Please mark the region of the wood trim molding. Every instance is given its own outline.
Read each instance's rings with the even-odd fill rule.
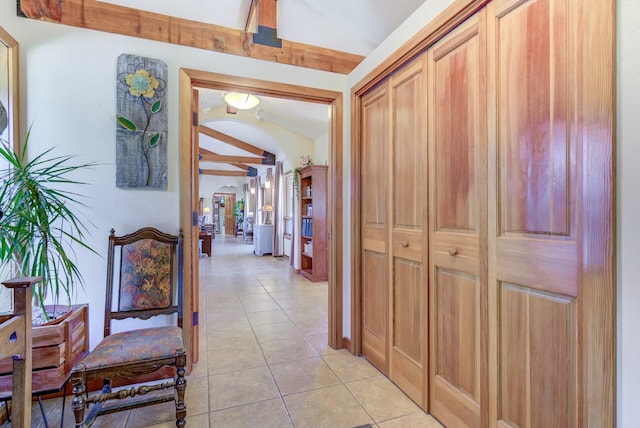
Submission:
[[[352,204],[351,229],[352,233],[351,258],[352,262],[351,275],[351,343],[349,349],[355,355],[362,355],[362,307],[361,296],[362,292],[361,275],[361,253],[362,249],[361,242],[361,208],[360,204],[361,194],[361,167],[360,154],[362,129],[361,123],[362,101],[362,96],[351,93],[351,196]]]
[[[198,237],[195,233],[192,218],[193,208],[195,203],[192,199],[192,195],[197,191],[197,185],[198,171],[193,169],[197,159],[197,153],[192,152],[192,101],[193,97],[192,88],[187,74],[179,70],[179,81],[181,100],[185,93],[187,94],[187,104],[180,104],[179,113],[179,121],[180,125],[179,132],[181,143],[187,138],[188,144],[180,144],[179,156],[179,176],[180,224],[184,237],[184,258],[183,275],[186,283],[191,284],[189,290],[185,286],[183,303],[184,307],[192,311],[192,289],[194,285],[194,274],[197,282],[197,272],[194,268],[194,263],[198,263],[197,257],[195,261],[193,255],[197,253]],[[186,348],[192,350],[193,327],[191,322],[183,322],[183,337]],[[187,373],[190,373],[194,357],[190,352],[187,361]],[[191,318],[191,312],[187,315]]]
[[[22,0],[18,2],[19,11],[27,18],[152,40],[286,64],[343,74],[349,74],[365,57],[340,51],[284,40],[281,49],[253,42],[253,33],[131,8],[93,0]]]
[[[352,342],[349,338],[345,337],[344,336],[342,340],[343,344],[342,347],[348,350],[352,353],[354,353],[354,351],[352,348]]]

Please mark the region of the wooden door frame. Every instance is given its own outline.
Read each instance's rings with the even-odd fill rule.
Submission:
[[[587,182],[579,184],[579,189],[592,205],[583,204],[578,207],[580,219],[578,233],[583,235],[583,246],[578,249],[582,264],[578,273],[584,292],[577,316],[578,339],[575,345],[583,356],[577,371],[576,387],[578,392],[579,407],[576,411],[580,426],[608,426],[615,423],[616,395],[616,351],[615,204],[615,83],[615,5],[614,1],[576,0],[574,9],[584,23],[597,17],[597,31],[586,32],[581,41],[574,46],[581,61],[582,74],[578,76],[584,90],[581,94],[581,120],[593,124],[582,137],[590,146],[581,148]],[[358,356],[362,353],[362,330],[361,238],[360,229],[361,163],[358,155],[362,148],[362,96],[394,72],[415,58],[492,0],[457,0],[355,85],[351,91],[351,167],[350,176],[352,181],[351,216],[352,243],[351,248],[351,351]],[[484,421],[493,420],[498,409],[491,407]],[[606,174],[589,176],[587,170],[601,168]],[[490,380],[490,394],[496,395],[496,385]],[[604,225],[601,219],[612,219]],[[494,343],[498,338],[488,338]],[[490,379],[498,373],[490,373]],[[594,57],[593,52],[601,53]]]
[[[224,195],[225,197],[225,213],[226,211],[226,206],[227,208],[226,200],[226,196],[230,195],[234,197],[234,203],[235,205],[237,195],[234,193],[218,192],[214,192],[213,197],[214,201],[216,195]],[[221,233],[219,234],[223,236],[227,234],[226,227],[226,219],[225,220],[225,233],[223,234]],[[235,223],[234,225],[233,236],[235,236]],[[226,213],[225,216],[226,217]]]
[[[200,196],[193,193],[198,179],[198,170],[192,166],[192,156],[197,155],[197,148],[193,147],[191,132],[194,119],[191,112],[192,88],[204,88],[228,91],[234,90],[248,92],[258,95],[324,104],[329,107],[329,157],[328,220],[330,241],[329,250],[328,345],[335,349],[343,348],[342,318],[343,268],[343,211],[342,207],[343,165],[343,93],[339,92],[222,74],[191,69],[181,68],[179,72],[180,88],[179,98],[180,142],[180,224],[184,231],[185,241],[194,249],[197,244],[197,237],[194,237],[192,225],[192,202]],[[185,253],[185,277],[193,282],[193,277],[199,273],[193,268],[197,265],[197,260],[192,260],[192,254]],[[190,307],[191,296],[187,296],[189,287],[185,287],[185,307]],[[185,333],[191,339],[191,324]]]

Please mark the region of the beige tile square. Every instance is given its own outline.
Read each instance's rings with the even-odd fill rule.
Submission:
[[[284,401],[296,427],[320,427],[343,428],[351,428],[374,422],[371,418],[343,385],[339,385],[322,389],[285,396]]]
[[[285,322],[290,322],[288,316],[280,309],[276,309],[274,310],[265,311],[257,312],[251,312],[246,315],[250,322],[253,327],[263,325],[280,323]]]
[[[261,367],[252,369],[210,376],[209,379],[209,396],[210,410],[214,411],[265,400],[278,397],[279,395],[268,367]]]
[[[248,343],[257,343],[252,329],[248,326],[244,327],[222,330],[210,330],[209,328],[206,334],[207,350],[214,350],[218,348],[224,347],[237,342]]]
[[[208,400],[209,392],[208,388],[209,384],[208,377],[199,377],[194,379],[190,378],[187,379],[187,385],[185,397],[185,401],[187,404],[187,409],[188,415],[194,415],[205,414],[209,412],[209,404]]]
[[[204,320],[201,320],[201,324],[205,324],[213,328],[219,328],[223,326],[229,327],[235,324],[239,326],[246,324],[246,315],[243,308],[239,302],[237,304],[238,308],[231,308],[225,307],[222,309],[217,310],[214,308],[209,308],[205,310],[200,309],[201,316],[204,316]]]
[[[290,284],[288,279],[280,277],[276,277],[272,278],[265,278],[260,280],[260,282],[263,286],[267,287],[268,286],[280,285],[290,287]]]
[[[325,361],[343,382],[350,382],[376,376],[383,376],[376,368],[363,358],[354,356],[346,350],[341,350],[337,352],[322,357]]]
[[[204,414],[191,416],[187,413],[187,426],[190,427],[205,428],[209,427],[209,414]],[[146,427],[148,428],[175,428],[175,421],[169,421],[159,424]]]
[[[277,340],[261,343],[260,345],[268,364],[274,364],[318,356],[314,349],[301,337],[294,339]]]
[[[172,422],[175,426],[175,403],[173,402],[169,402],[133,409],[131,410],[127,421],[126,428],[141,428],[164,423],[167,422]]]
[[[188,375],[188,379],[192,379],[200,377],[204,377],[208,376],[207,363],[207,354],[206,347],[200,346],[200,354],[199,356],[200,360],[192,365],[192,372]]]
[[[305,336],[305,338],[310,345],[314,348],[318,354],[322,356],[332,354],[339,351],[335,350],[328,345],[328,333],[323,333],[321,334],[317,334]]]
[[[233,330],[237,329],[239,330],[244,328],[248,329],[250,328],[250,324],[245,314],[243,313],[241,314],[237,314],[228,317],[226,316],[219,319],[208,320],[204,323],[207,325],[207,329],[211,332],[220,331]]]
[[[209,375],[214,374],[224,373],[252,368],[266,366],[266,362],[260,348],[255,341],[247,343],[233,343],[209,350],[207,354],[207,367]]]
[[[305,336],[311,335],[328,333],[328,319],[323,319],[321,320],[308,320],[298,321],[294,320],[294,323],[300,332]]]
[[[444,428],[436,419],[422,411],[421,411],[386,421],[379,424],[379,428]]]
[[[279,390],[282,395],[287,395],[326,387],[340,384],[340,380],[320,357],[293,361],[269,366],[274,377]]]
[[[247,313],[274,310],[280,309],[278,305],[272,299],[271,301],[261,302],[251,302],[243,304],[244,309]]]
[[[283,323],[262,325],[254,327],[254,333],[259,343],[277,340],[292,339],[298,339],[303,338],[301,334],[292,322],[288,321]]]
[[[293,426],[280,398],[273,399],[213,412],[209,415],[211,427],[238,428],[255,428],[259,426],[261,428],[285,428]]]
[[[248,304],[266,302],[274,302],[273,298],[265,291],[264,293],[258,293],[243,295],[239,297],[240,301],[243,305]]]
[[[396,386],[388,379],[382,376],[376,376],[371,378],[345,384],[347,387],[358,401],[359,401],[376,422],[380,422],[417,412],[421,409],[411,400]]]
[[[104,415],[97,418],[92,427],[105,428],[125,428],[130,413],[129,410],[115,413]],[[60,421],[62,406],[62,398],[51,399],[43,400],[43,403],[49,427],[57,427],[61,426]],[[65,407],[63,427],[74,426],[74,414],[71,405],[73,399],[73,395],[67,395],[65,402]],[[42,413],[36,400],[32,405],[32,422],[31,427],[35,427],[40,428],[45,426],[43,420]],[[9,423],[1,424],[2,428],[11,427]],[[5,410],[1,409],[0,415],[5,415]],[[85,417],[89,415],[89,410],[85,410]]]

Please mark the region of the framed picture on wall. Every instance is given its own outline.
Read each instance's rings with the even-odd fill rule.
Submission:
[[[11,148],[19,151],[20,145],[19,133],[18,74],[18,43],[0,26],[0,138],[8,143]]]

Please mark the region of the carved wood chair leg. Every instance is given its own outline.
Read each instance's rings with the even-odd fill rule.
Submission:
[[[74,413],[75,419],[75,427],[80,428],[84,426],[85,400],[85,394],[86,388],[84,380],[84,372],[82,371],[79,373],[73,373],[71,381],[72,382],[73,390],[74,397],[72,401],[72,409]]]
[[[186,355],[185,351],[183,351],[176,357],[176,375],[175,382],[176,404],[176,427],[180,428],[185,426],[186,422],[186,415],[185,392],[187,384],[185,377]]]

